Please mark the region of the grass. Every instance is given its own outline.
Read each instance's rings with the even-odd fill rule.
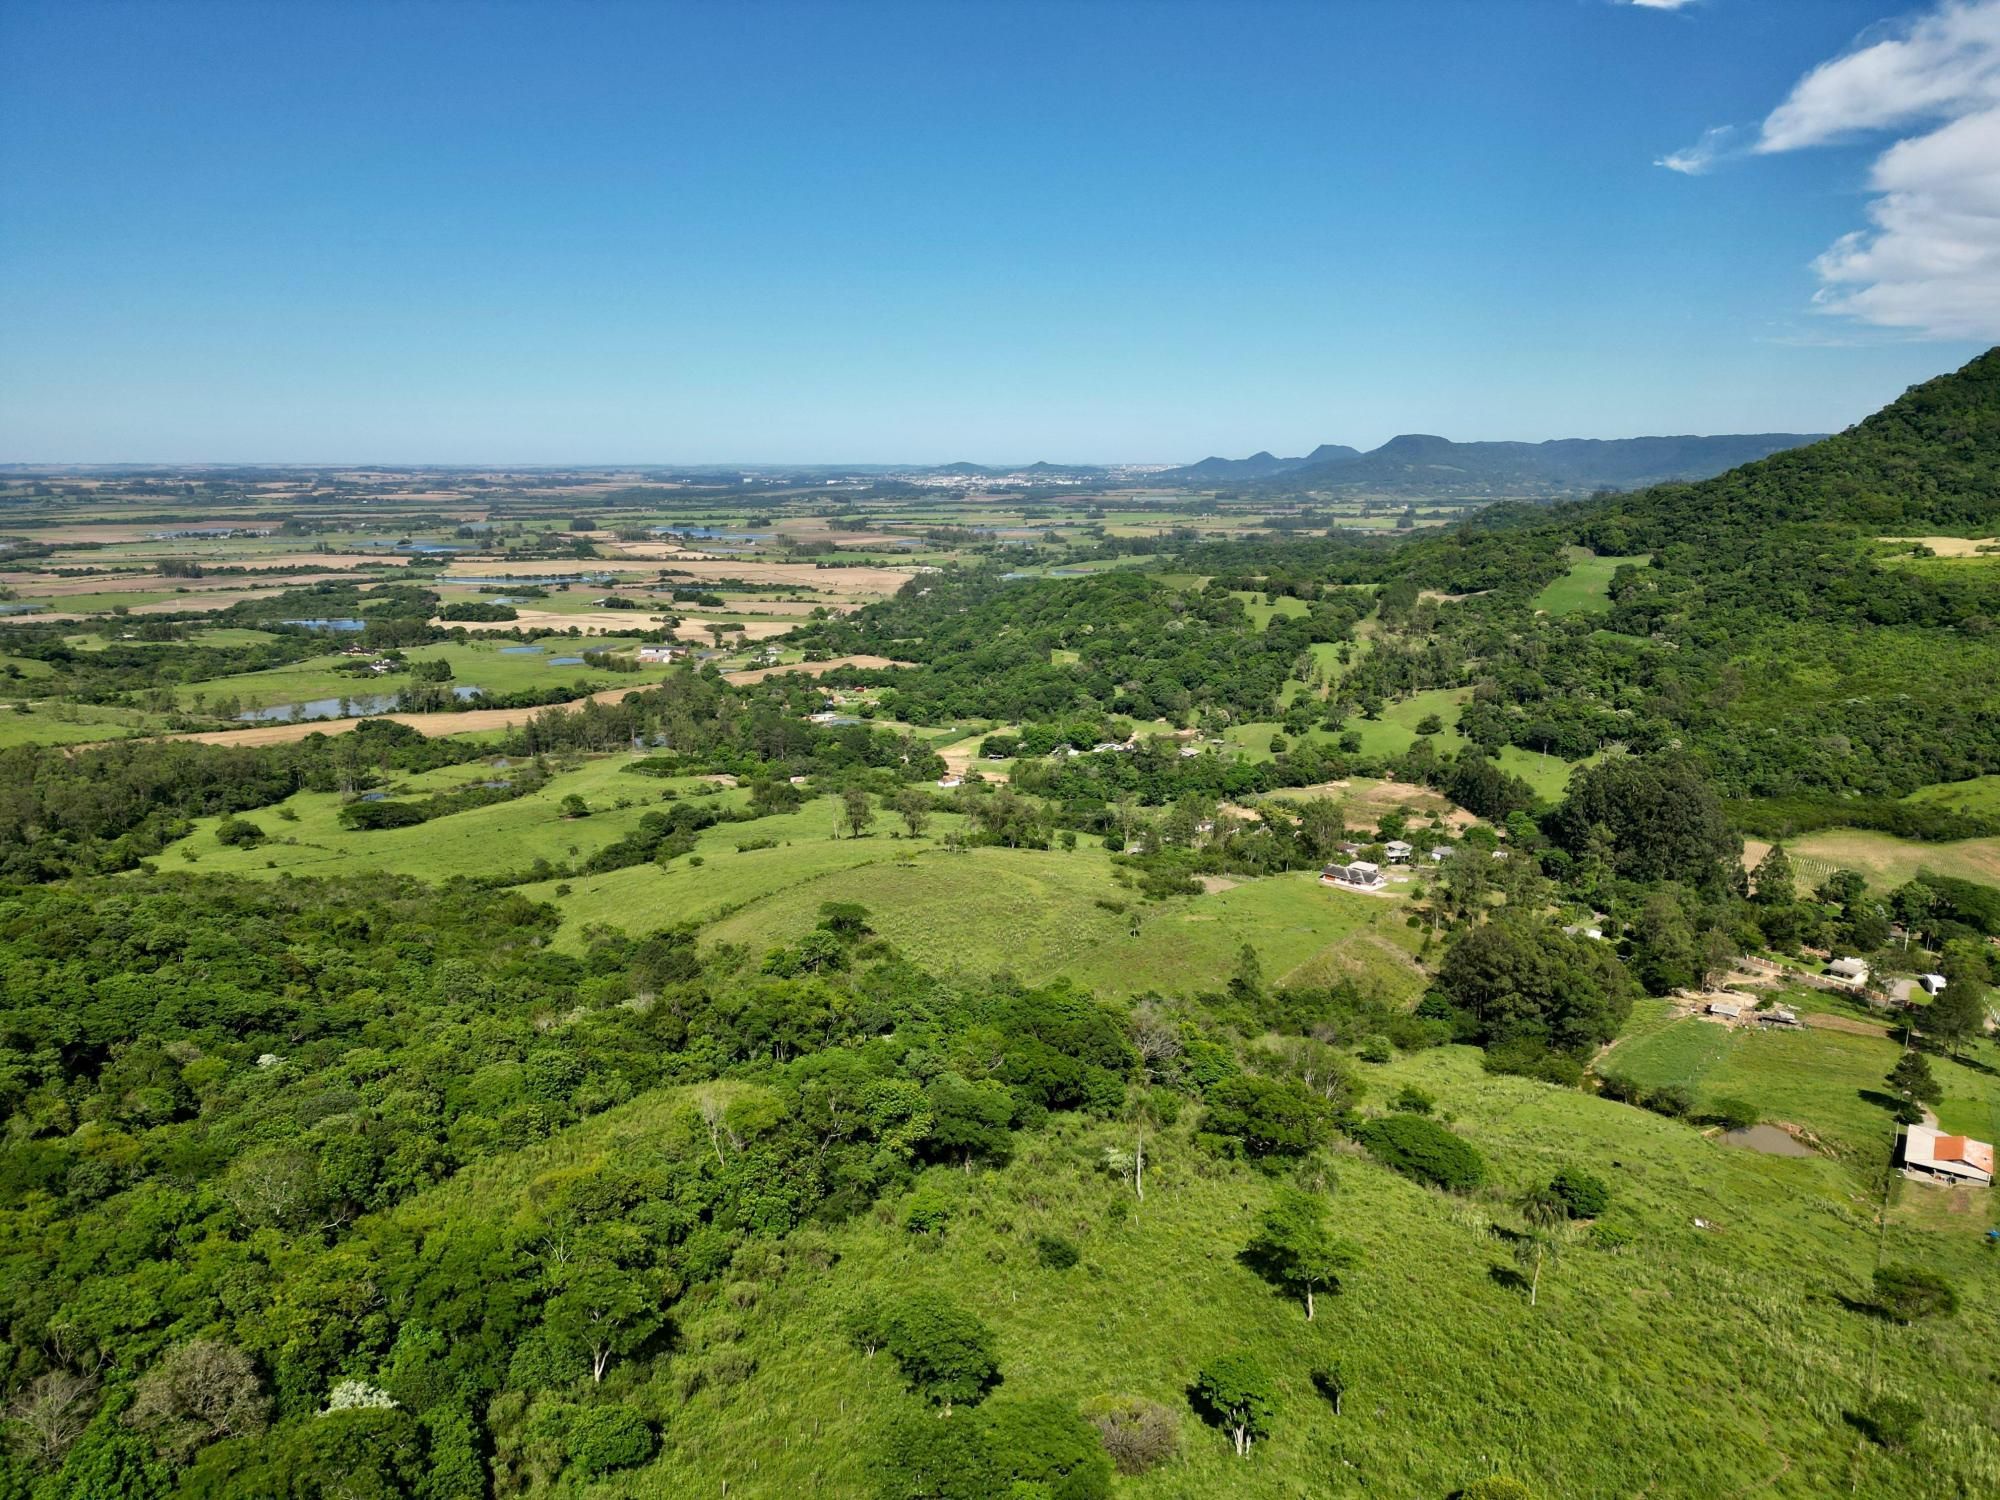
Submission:
[[[219,818],[197,819],[192,833],[167,848],[155,861],[162,869],[197,867],[203,872],[269,878],[284,874],[336,877],[384,870],[434,880],[526,869],[538,858],[562,864],[615,841],[633,828],[647,811],[662,807],[661,793],[671,789],[685,796],[711,791],[711,785],[691,778],[664,781],[622,774],[628,756],[606,756],[581,762],[555,775],[539,792],[406,828],[360,831],[343,828],[337,818],[343,800],[338,793],[301,791],[277,806],[245,815],[267,833],[266,841],[255,847],[226,847],[214,837]],[[394,779],[387,788],[395,796],[419,796],[510,774],[487,760]],[[594,811],[584,819],[564,819],[559,804],[574,792]],[[755,825],[729,824],[705,832],[705,839],[725,830],[740,838],[753,825],[763,836],[772,836],[762,820]],[[744,792],[717,792],[716,806],[740,806]],[[813,826],[821,832],[831,821],[830,803]]]
[[[1435,714],[1443,720],[1444,730],[1429,737],[1440,754],[1456,754],[1466,743],[1457,731],[1458,714],[1471,695],[1468,689],[1442,689],[1418,693],[1384,707],[1378,719],[1350,718],[1345,728],[1360,734],[1363,754],[1370,756],[1399,756],[1406,753],[1417,739],[1416,726],[1426,716]]]
[[[1802,1029],[1730,1028],[1694,1017],[1623,1038],[1599,1064],[1598,1072],[1628,1077],[1645,1085],[1681,1084],[1691,1089],[1704,1108],[1727,1096],[1755,1103],[1767,1120],[1798,1126],[1818,1138],[1838,1156],[1871,1169],[1894,1137],[1894,1127],[1883,1104],[1886,1077],[1903,1049],[1889,1036],[1812,1026]],[[1983,1042],[1962,1063],[1934,1056],[1930,1063],[1947,1097],[1940,1113],[1948,1127],[1975,1133],[1991,1130],[2000,1088],[1991,1072],[1980,1070],[2000,1058],[2000,1051]],[[1798,1008],[1823,1012],[1827,1008],[1801,1003]]]
[[[1719,1145],[1689,1127],[1582,1094],[1483,1073],[1468,1049],[1444,1048],[1363,1070],[1369,1099],[1415,1083],[1488,1158],[1495,1185],[1471,1199],[1421,1189],[1362,1158],[1336,1159],[1335,1228],[1360,1254],[1314,1322],[1237,1260],[1273,1180],[1203,1153],[1184,1122],[1152,1137],[1144,1206],[1097,1166],[1104,1146],[1130,1141],[1128,1127],[1070,1116],[1026,1137],[1005,1168],[939,1175],[959,1206],[941,1235],[915,1236],[900,1228],[896,1199],[844,1224],[805,1231],[797,1246],[751,1244],[723,1285],[696,1289],[675,1307],[675,1353],[619,1396],[662,1417],[660,1455],[608,1494],[868,1495],[880,1434],[919,1407],[886,1357],[867,1358],[841,1335],[846,1310],[919,1288],[945,1292],[993,1329],[1003,1382],[992,1399],[1138,1394],[1180,1413],[1181,1456],[1114,1492],[1147,1500],[1342,1496],[1432,1500],[1497,1467],[1553,1500],[1640,1494],[1663,1497],[1977,1494],[2000,1482],[2000,1445],[1982,1407],[1999,1320],[1990,1299],[1970,1297],[1958,1317],[1909,1330],[1885,1325],[1840,1301],[1862,1296],[1878,1249],[1874,1217],[1846,1171],[1830,1161],[1775,1159]],[[395,1213],[410,1230],[441,1229],[471,1213],[501,1220],[532,1202],[551,1170],[679,1159],[702,1149],[687,1090],[658,1090],[421,1196]],[[1544,1273],[1537,1307],[1513,1285],[1506,1197],[1574,1162],[1613,1183],[1609,1220],[1634,1235],[1633,1249],[1613,1254],[1576,1245]],[[1245,1462],[1191,1412],[1185,1392],[1205,1360],[1238,1348],[1257,1351],[1277,1385],[1273,1430]],[[1933,1265],[1969,1291],[1988,1271],[1977,1232],[1928,1200],[1890,1215],[1884,1253]],[[1931,1420],[1910,1454],[1865,1445],[1844,1418],[1874,1386],[1922,1396]],[[1039,1266],[1033,1236],[1050,1232],[1077,1242],[1083,1260],[1065,1272]],[[1311,1389],[1310,1371],[1338,1362],[1348,1387],[1340,1416]]]
[[[1534,608],[1556,615],[1603,610],[1608,607],[1608,589],[1617,568],[1624,565],[1643,566],[1650,561],[1650,554],[1627,556],[1599,556],[1579,546],[1566,549],[1571,559],[1570,569],[1565,575],[1546,586],[1533,602]]]
[[[1407,909],[1402,902],[1323,888],[1312,872],[1293,872],[1255,880],[1199,898],[1152,907],[1137,902],[1116,936],[1063,971],[1096,994],[1119,996],[1220,988],[1235,970],[1240,949],[1246,942],[1256,950],[1267,980],[1308,983],[1350,978],[1392,1000],[1413,998],[1422,981],[1411,957],[1421,937],[1403,925]]]
[[[1593,755],[1578,762],[1569,762],[1512,745],[1503,746],[1496,763],[1502,770],[1523,780],[1546,802],[1560,801],[1565,792],[1571,775],[1581,766],[1593,763],[1600,757]]]
[[[1837,868],[1861,873],[1876,890],[1887,890],[1909,882],[1923,869],[1989,885],[2000,885],[2000,837],[1944,842],[1916,841],[1874,831],[1835,828],[1817,831],[1786,841],[1785,848],[1799,874],[1802,890]],[[1746,859],[1760,855],[1768,845],[1746,843]]]
[[[490,694],[499,695],[554,686],[577,686],[576,696],[629,681],[635,689],[649,685],[653,676],[593,671],[584,665],[552,666],[552,658],[581,656],[584,651],[631,647],[635,641],[614,637],[577,640],[554,636],[538,642],[539,652],[507,651],[512,641],[485,641],[412,647],[403,653],[411,663],[442,660],[452,665],[454,686],[476,686]],[[176,700],[188,707],[198,695],[210,703],[223,695],[266,706],[328,698],[397,692],[411,684],[407,672],[364,677],[335,670],[349,658],[332,653],[276,668],[178,687]]]
[[[1958,812],[1989,817],[2000,816],[2000,775],[1989,775],[1962,781],[1939,783],[1921,788],[1902,799],[1907,802],[1946,807]]]
[[[1248,591],[1232,591],[1230,597],[1237,599],[1244,605],[1245,612],[1254,629],[1261,632],[1267,629],[1272,619],[1279,617],[1302,617],[1310,612],[1310,608],[1304,600],[1288,595],[1269,595]]]

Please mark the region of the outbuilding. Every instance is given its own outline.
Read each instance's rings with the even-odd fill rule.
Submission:
[[[1992,1144],[1960,1135],[1948,1135],[1930,1126],[1915,1124],[1906,1127],[1903,1139],[1903,1165],[1906,1176],[1953,1185],[1991,1186],[1994,1169],[1994,1148]]]
[[[1357,860],[1346,864],[1334,863],[1326,865],[1323,869],[1321,879],[1323,884],[1337,885],[1351,888],[1373,890],[1385,887],[1386,881],[1379,866],[1369,862]]]

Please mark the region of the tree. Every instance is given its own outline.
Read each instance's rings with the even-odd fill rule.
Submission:
[[[1924,1054],[1911,1050],[1902,1054],[1888,1076],[1887,1083],[1901,1096],[1912,1101],[1925,1104],[1936,1104],[1943,1099],[1943,1091],[1936,1079]]]
[[[1742,841],[1732,832],[1713,789],[1686,763],[1664,759],[1612,756],[1573,775],[1565,799],[1547,824],[1554,843],[1581,859],[1602,830],[1614,868],[1622,878],[1649,884],[1675,880],[1703,891],[1723,891],[1736,867]]]
[[[860,838],[874,822],[876,814],[873,801],[864,787],[848,787],[842,794],[842,817],[852,837]]]
[[[1562,1243],[1558,1235],[1570,1216],[1567,1202],[1550,1186],[1530,1190],[1518,1200],[1516,1206],[1524,1222],[1524,1232],[1516,1241],[1516,1257],[1530,1272],[1531,1308],[1537,1304],[1539,1281],[1545,1261],[1560,1255]]]
[[[1269,1433],[1275,1414],[1275,1395],[1271,1378],[1261,1363],[1248,1354],[1226,1354],[1209,1362],[1199,1371],[1193,1393],[1206,1420],[1230,1433],[1237,1457],[1248,1457],[1254,1440]]]
[[[594,1383],[600,1383],[614,1356],[633,1354],[665,1321],[658,1295],[642,1276],[607,1263],[564,1268],[559,1289],[544,1306],[543,1323],[558,1345],[575,1349],[588,1358]]]
[[[956,1404],[975,1405],[999,1378],[993,1333],[975,1316],[941,1293],[918,1291],[891,1304],[880,1321],[883,1347],[892,1355],[913,1391],[941,1406],[948,1417]]]
[[[1551,1180],[1548,1190],[1563,1204],[1567,1217],[1573,1219],[1592,1219],[1601,1215],[1609,1205],[1611,1193],[1607,1184],[1590,1172],[1574,1167],[1566,1167],[1559,1170]]]
[[[1299,835],[1315,860],[1325,861],[1346,837],[1346,824],[1344,806],[1340,801],[1328,798],[1315,798],[1302,804],[1300,810]]]
[[[902,819],[911,837],[921,837],[928,825],[932,809],[931,798],[914,787],[906,786],[897,791],[890,800],[891,810]]]
[[[1936,1273],[1909,1264],[1891,1263],[1879,1267],[1874,1271],[1873,1282],[1878,1305],[1900,1322],[1911,1323],[1921,1318],[1953,1315],[1958,1309],[1958,1297],[1951,1285]]]
[[[1752,873],[1753,899],[1761,906],[1789,905],[1796,900],[1796,877],[1790,860],[1781,844],[1774,844],[1761,859]]]
[[[1251,1156],[1302,1156],[1324,1142],[1330,1131],[1332,1111],[1324,1099],[1295,1079],[1276,1080],[1239,1075],[1219,1081],[1209,1092],[1207,1128],[1215,1134],[1236,1137]]]
[[[1983,1033],[1986,1022],[1986,959],[1976,943],[1956,939],[1946,944],[1941,966],[1946,985],[1924,1010],[1921,1023],[1926,1031],[1948,1047],[1954,1060],[1958,1057],[1965,1042]]]
[[[170,1349],[139,1381],[135,1400],[124,1416],[129,1423],[150,1433],[161,1450],[183,1463],[202,1444],[220,1439],[254,1435],[268,1424],[269,1403],[251,1358],[241,1350],[218,1339],[198,1338]]]
[[[1303,1295],[1308,1322],[1315,1318],[1315,1290],[1339,1291],[1339,1273],[1359,1260],[1358,1248],[1331,1235],[1325,1223],[1326,1205],[1318,1196],[1291,1187],[1280,1187],[1259,1221],[1259,1225],[1245,1252],[1251,1264],[1266,1278]]]
[[[1524,915],[1509,915],[1459,933],[1439,970],[1438,987],[1460,1008],[1476,1019],[1483,1043],[1529,1040],[1558,1050],[1579,1053],[1611,1039],[1629,1014],[1636,985],[1607,944],[1567,935],[1546,923]]]

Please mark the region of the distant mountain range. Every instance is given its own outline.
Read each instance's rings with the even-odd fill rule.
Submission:
[[[1557,498],[1606,489],[1632,489],[1667,481],[1704,479],[1786,449],[1817,441],[1823,435],[1774,433],[1651,437],[1609,440],[1565,439],[1534,443],[1501,441],[1459,443],[1434,435],[1404,434],[1365,454],[1344,445],[1324,444],[1303,458],[1283,459],[1266,452],[1235,460],[1216,457],[1149,477],[1153,483],[1195,486],[1232,485],[1268,493],[1318,491],[1400,498]]]

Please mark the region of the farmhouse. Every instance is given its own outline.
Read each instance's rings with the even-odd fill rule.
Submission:
[[[1850,987],[1859,988],[1867,984],[1870,973],[1867,963],[1858,958],[1846,957],[1833,960],[1827,967],[1828,976]]]
[[[1384,847],[1385,856],[1390,863],[1406,864],[1410,862],[1414,853],[1413,845],[1401,840],[1389,840]]]
[[[947,774],[946,776],[939,778],[936,784],[941,788],[947,789],[959,787],[963,784],[963,777],[953,774]]]
[[[1386,881],[1379,867],[1372,863],[1357,860],[1347,864],[1332,863],[1323,868],[1321,879],[1323,884],[1339,885],[1353,888],[1374,890],[1384,887]]]
[[[1990,1186],[1993,1178],[1994,1145],[1959,1135],[1947,1135],[1930,1126],[1914,1124],[1906,1127],[1902,1147],[1904,1175],[1917,1179],[1959,1185]]]
[[[1430,848],[1427,852],[1428,858],[1435,863],[1441,863],[1453,854],[1455,846],[1447,845],[1441,845]]]
[[[641,664],[658,664],[672,662],[682,653],[684,648],[664,645],[640,645],[637,655]]]

